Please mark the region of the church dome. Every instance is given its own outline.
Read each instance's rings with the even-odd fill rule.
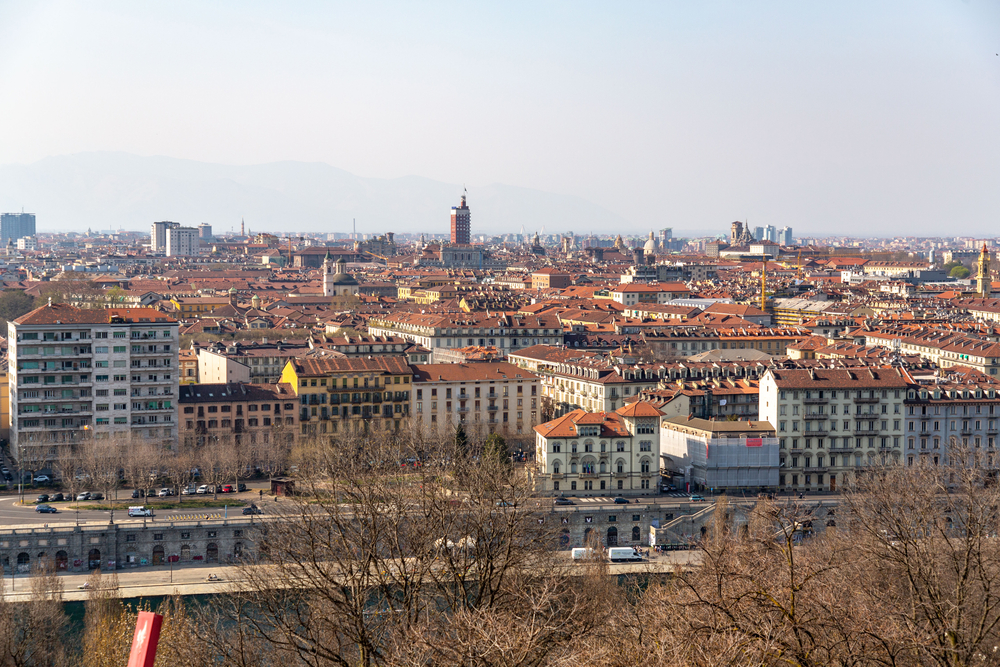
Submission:
[[[330,280],[331,284],[336,285],[358,285],[358,282],[350,274],[346,272],[346,263],[342,257],[336,263],[336,271]]]
[[[657,245],[655,241],[654,234],[652,231],[650,231],[648,240],[644,243],[644,254],[649,255],[655,254],[657,249]]]

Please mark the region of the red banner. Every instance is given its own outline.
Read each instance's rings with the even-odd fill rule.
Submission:
[[[763,443],[763,438],[746,438],[746,447],[762,447]]]
[[[129,660],[127,667],[153,667],[155,660],[156,652],[163,616],[150,612],[143,611],[139,612]]]

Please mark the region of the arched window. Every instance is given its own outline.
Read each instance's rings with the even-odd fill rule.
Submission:
[[[624,473],[624,461],[622,460],[618,460],[616,464],[616,471],[619,473]]]
[[[584,444],[584,451],[587,452],[592,452],[593,450],[593,441],[591,440],[587,440]]]
[[[634,526],[632,530],[632,542],[639,542],[641,538],[641,532],[639,526]]]
[[[606,463],[602,461],[600,464],[600,473],[606,473],[607,471],[607,467]]]
[[[570,466],[570,473],[573,474],[577,473],[577,464],[575,463],[571,463]]]
[[[555,461],[553,464],[553,473],[555,474],[559,474],[560,472],[560,466],[559,461]]]
[[[625,450],[625,442],[620,440],[616,442],[616,451],[619,452],[624,452]]]
[[[650,463],[648,459],[643,459],[641,462],[641,471],[642,473],[646,473],[650,472]]]

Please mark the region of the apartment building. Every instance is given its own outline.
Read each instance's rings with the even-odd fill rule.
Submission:
[[[463,314],[444,314],[405,313],[401,312],[372,318],[368,323],[369,334],[383,336],[398,336],[434,351],[441,348],[460,348],[474,345],[496,347],[504,354],[530,346],[542,344],[560,345],[564,343],[563,328],[557,316],[552,314],[530,315],[492,314],[479,312]]]
[[[289,384],[255,385],[240,383],[209,384],[185,385],[179,388],[180,425],[179,430],[181,440],[186,447],[218,444],[265,448],[272,447],[291,447],[298,432],[298,398]]]
[[[964,380],[959,378],[943,379],[909,388],[905,402],[906,416],[906,432],[905,461],[907,465],[923,464],[942,465],[949,463],[949,451],[952,446],[959,446],[980,455],[980,465],[992,468],[997,467],[997,440],[1000,435],[1000,383],[992,378],[981,377]]]
[[[779,442],[780,475],[779,486],[782,490],[801,491],[837,490],[847,474],[876,462],[902,460],[907,427],[904,405],[908,391],[917,384],[904,369],[896,367],[864,368],[768,370],[760,381],[759,418],[774,425]]]
[[[656,494],[659,475],[661,412],[647,402],[636,402],[612,412],[589,412],[585,410],[576,410],[534,427],[536,452],[533,476],[536,493],[546,495],[603,496],[612,495],[643,496]]]
[[[71,445],[85,437],[105,438],[115,433],[172,443],[177,435],[178,321],[152,308],[81,309],[60,303],[40,307],[8,323],[9,389],[12,419],[11,452],[18,457],[28,454],[35,460],[55,458],[60,446]]]
[[[788,345],[799,341],[808,336],[810,331],[804,329],[779,327],[749,327],[731,328],[715,327],[693,328],[677,326],[656,330],[643,330],[643,337],[645,341],[655,353],[667,358],[678,357],[687,357],[711,350],[755,350],[774,356],[784,355]],[[633,333],[626,328],[622,327],[621,333]]]
[[[405,357],[390,356],[365,358],[295,358],[287,362],[281,376],[281,382],[292,386],[299,403],[299,435],[305,437],[387,430],[399,430],[410,414],[413,369],[406,363]]]
[[[540,393],[539,376],[508,362],[478,362],[474,363],[448,363],[413,366],[414,380],[413,416],[427,433],[449,433],[461,423],[468,432],[480,437],[493,432],[500,432],[505,438],[514,440],[531,433],[532,428],[538,424]]]
[[[224,345],[215,343],[198,351],[198,373],[201,381],[209,383],[244,382],[259,384],[272,384],[278,382],[289,360],[305,356],[312,348],[303,340],[298,341],[250,341],[246,342],[234,341]]]
[[[901,353],[919,355],[945,369],[957,366],[973,368],[987,375],[996,376],[1000,367],[1000,344],[965,332],[916,326],[885,327],[879,330],[857,332],[857,336],[863,336],[866,346],[880,346],[890,348],[898,345]]]

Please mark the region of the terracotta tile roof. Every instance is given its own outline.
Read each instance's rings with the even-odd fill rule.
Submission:
[[[310,358],[290,360],[299,376],[323,376],[331,373],[346,372],[372,372],[388,374],[411,374],[412,370],[403,357],[384,357],[325,358]]]
[[[620,408],[616,412],[625,417],[657,417],[662,416],[662,412],[648,402],[640,401],[636,401]]]
[[[163,324],[174,323],[178,321],[153,308],[119,308],[97,309],[83,309],[64,304],[53,304],[40,307],[14,320],[14,324],[21,325],[84,324],[109,324],[112,318],[121,318],[128,323],[138,323]]]
[[[461,382],[499,380],[513,380],[517,379],[530,380],[537,379],[538,375],[507,362],[478,362],[462,364],[442,364],[414,365],[414,382]]]

